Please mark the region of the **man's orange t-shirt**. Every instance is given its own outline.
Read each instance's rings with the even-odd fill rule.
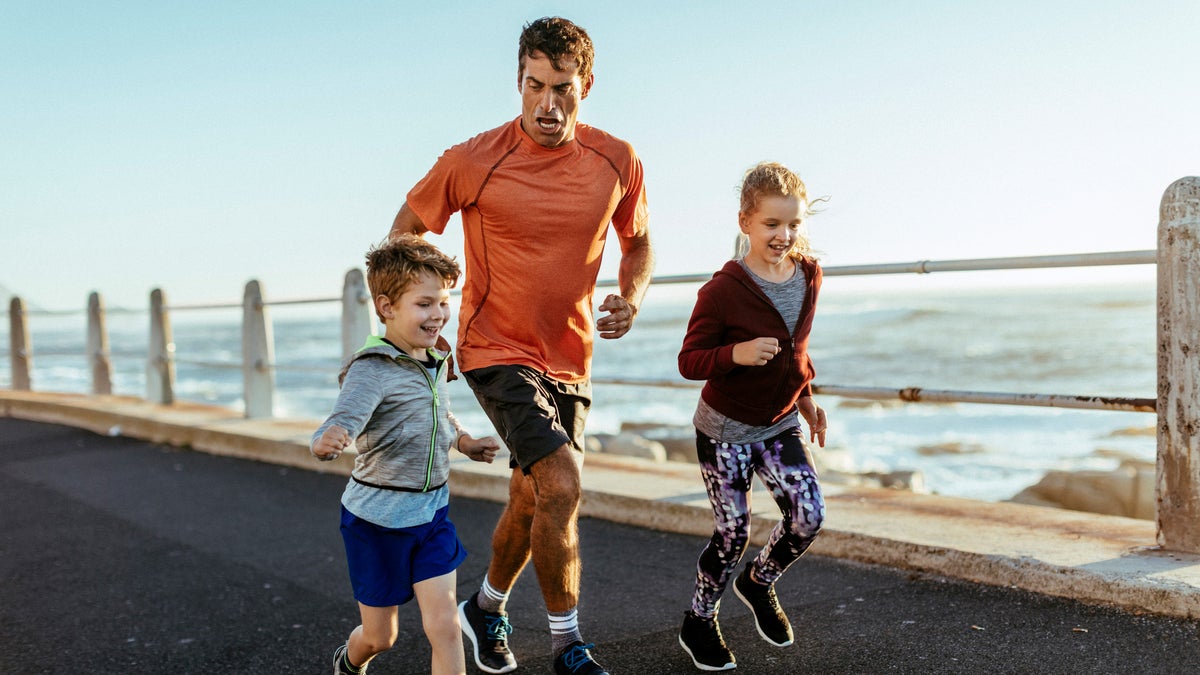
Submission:
[[[446,150],[430,171],[407,195],[407,205],[430,231],[441,234],[453,212],[461,211],[465,235],[466,271],[459,318],[457,357],[463,371],[504,364],[526,365],[562,382],[575,383],[588,379],[593,343],[592,299],[610,221],[623,238],[645,234],[648,215],[641,162],[629,144],[595,128],[578,123],[573,141],[554,149],[541,146],[523,132],[519,118]]]

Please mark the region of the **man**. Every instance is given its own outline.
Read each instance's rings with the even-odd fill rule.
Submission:
[[[519,43],[518,82],[523,108],[519,118],[447,150],[427,175],[410,191],[393,224],[392,234],[442,232],[452,212],[461,211],[465,234],[466,281],[462,296],[457,349],[462,372],[512,454],[509,499],[492,538],[493,556],[480,592],[460,605],[463,629],[473,644],[476,665],[487,673],[505,673],[518,666],[507,645],[508,625],[505,607],[509,592],[527,562],[532,559],[547,608],[556,673],[604,673],[580,635],[577,612],[580,578],[577,524],[584,429],[591,398],[589,377],[593,338],[592,301],[609,224],[620,242],[619,292],[604,298],[594,328],[602,338],[617,339],[630,330],[650,278],[653,262],[641,163],[629,144],[577,121],[579,106],[593,87],[593,46],[586,32],[566,19],[542,18],[524,27]]]

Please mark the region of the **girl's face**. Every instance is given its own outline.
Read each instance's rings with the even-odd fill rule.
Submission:
[[[757,210],[751,214],[739,214],[739,224],[741,231],[749,238],[750,250],[746,257],[751,264],[761,264],[770,267],[780,266],[785,263],[789,252],[798,239],[804,207],[802,200],[794,196],[768,196],[760,199]]]

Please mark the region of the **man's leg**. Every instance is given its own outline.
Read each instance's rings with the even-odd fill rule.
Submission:
[[[525,542],[533,542],[530,551],[548,613],[562,613],[573,610],[578,605],[581,567],[580,561],[577,520],[581,491],[581,453],[572,450],[570,445],[565,444],[532,465],[526,479],[530,486],[519,494],[524,503],[532,498],[532,518]],[[529,507],[522,502],[522,510]]]
[[[531,533],[535,504],[532,480],[518,468],[514,468],[511,473],[508,501],[496,525],[492,539],[492,557],[489,563],[487,578],[492,587],[504,593],[509,592],[531,556]]]

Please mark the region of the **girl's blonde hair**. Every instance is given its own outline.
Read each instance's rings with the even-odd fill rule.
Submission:
[[[746,171],[741,188],[739,217],[747,217],[756,212],[762,199],[766,197],[795,197],[802,202],[802,228],[788,255],[795,259],[800,259],[813,253],[811,243],[803,226],[807,223],[807,218],[815,212],[808,197],[805,184],[797,174],[778,162],[761,162]],[[745,235],[739,235],[735,248],[735,257],[742,257],[750,246]],[[827,198],[820,198],[814,202],[824,202]]]

